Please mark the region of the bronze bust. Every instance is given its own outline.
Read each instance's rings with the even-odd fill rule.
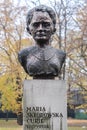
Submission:
[[[35,79],[53,79],[60,74],[61,69],[63,64],[65,60],[65,56],[66,56],[65,52],[62,51],[54,48],[50,45],[50,40],[51,36],[55,33],[56,29],[55,27],[56,23],[56,16],[52,8],[48,7],[44,5],[41,5],[34,8],[29,11],[26,19],[27,25],[27,31],[32,35],[34,40],[35,40],[35,45],[24,49],[19,52],[18,55],[19,62],[20,62],[26,72],[27,73]]]

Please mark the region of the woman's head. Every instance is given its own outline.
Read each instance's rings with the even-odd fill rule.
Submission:
[[[29,26],[33,17],[34,12],[44,12],[42,13],[47,12],[50,17],[51,18],[53,23],[53,29],[54,27],[53,32],[53,34],[56,30],[56,27],[55,29],[56,23],[56,15],[53,9],[50,7],[44,5],[41,5],[37,6],[30,10],[29,11],[27,15],[26,22],[27,26],[27,30],[30,34],[29,30]]]

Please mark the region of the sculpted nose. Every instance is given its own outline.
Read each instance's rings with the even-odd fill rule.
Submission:
[[[41,30],[43,30],[42,24],[40,24],[38,28],[39,32]]]

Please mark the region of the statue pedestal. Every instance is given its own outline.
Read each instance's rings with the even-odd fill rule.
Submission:
[[[23,130],[67,130],[67,105],[66,92],[66,88],[65,81],[63,80],[26,80],[24,81],[23,98]]]

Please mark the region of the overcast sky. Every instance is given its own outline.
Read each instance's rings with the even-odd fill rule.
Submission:
[[[31,1],[35,2],[35,3],[39,4],[39,2],[37,1],[40,1],[41,4],[50,5],[50,1],[51,1],[51,3],[55,0],[17,0],[13,0],[16,5],[21,6],[27,6],[25,5],[29,6],[33,6],[32,2]],[[59,0],[56,0],[57,1]]]

